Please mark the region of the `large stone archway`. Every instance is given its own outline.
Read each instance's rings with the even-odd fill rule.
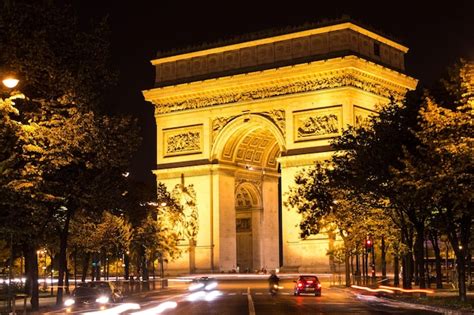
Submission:
[[[349,22],[343,22],[225,46],[161,57],[152,61],[156,69],[156,88],[144,92],[145,99],[154,104],[157,129],[157,168],[154,172],[158,180],[172,189],[177,185],[194,187],[199,231],[192,245],[186,240],[182,240],[183,256],[166,267],[168,273],[215,271],[229,271],[240,266],[240,270],[262,268],[307,271],[330,271],[332,261],[325,255],[334,242],[325,234],[314,235],[304,240],[299,237],[298,225],[301,218],[294,209],[286,209],[283,205],[284,195],[294,183],[295,173],[317,161],[330,157],[333,152],[329,145],[332,138],[341,134],[348,125],[363,124],[368,115],[375,114],[377,106],[388,103],[390,97],[401,98],[407,90],[415,88],[416,80],[404,74],[404,55],[409,49],[389,39]]]
[[[230,120],[217,137],[212,150],[212,156],[221,164],[225,164],[234,169],[233,174],[235,183],[234,198],[236,225],[236,267],[243,271],[252,271],[263,268],[278,268],[280,260],[279,238],[280,234],[279,211],[280,200],[279,191],[279,164],[277,160],[285,149],[284,138],[280,129],[269,118],[256,114],[245,113]]]

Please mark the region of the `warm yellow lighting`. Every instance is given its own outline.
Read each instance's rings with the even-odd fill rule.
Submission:
[[[8,88],[12,88],[16,87],[19,82],[19,80],[14,78],[8,77],[10,78],[7,78],[2,81],[4,85]]]
[[[162,202],[160,205],[163,207],[166,207],[167,205],[167,203],[166,202]]]
[[[424,289],[405,289],[396,287],[386,286],[382,286],[382,285],[378,288],[384,289],[398,291],[402,292],[415,293],[434,293],[434,290]]]
[[[381,292],[390,293],[394,293],[394,291],[390,289],[373,289],[368,287],[364,287],[355,285],[352,285],[351,287],[356,289],[365,290],[369,292]]]

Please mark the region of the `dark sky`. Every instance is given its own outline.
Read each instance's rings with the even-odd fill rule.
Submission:
[[[406,58],[407,73],[428,85],[432,83],[443,73],[447,66],[451,65],[461,57],[474,59],[474,0],[446,1],[436,4],[434,0],[426,1],[415,0],[409,1],[342,1],[338,0],[314,1],[221,1],[216,3],[203,1],[149,1],[73,0],[81,18],[99,17],[105,14],[109,15],[112,31],[113,56],[121,73],[119,85],[116,90],[114,101],[118,112],[132,114],[138,118],[142,128],[143,144],[133,160],[132,177],[139,180],[153,181],[151,170],[155,168],[156,138],[152,105],[144,101],[141,90],[153,88],[154,70],[150,62],[156,55],[157,51],[166,51],[176,48],[182,48],[206,42],[210,43],[244,34],[268,29],[302,25],[306,22],[319,22],[325,19],[334,19],[346,15],[372,28],[383,32],[410,48]]]

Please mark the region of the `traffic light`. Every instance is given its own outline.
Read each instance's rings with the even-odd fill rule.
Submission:
[[[367,252],[371,253],[369,252],[371,252],[373,248],[373,244],[372,240],[368,239],[365,241],[365,245]]]

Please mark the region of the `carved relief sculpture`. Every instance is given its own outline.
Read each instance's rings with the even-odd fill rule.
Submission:
[[[185,154],[200,153],[202,150],[202,126],[192,126],[190,127],[185,127],[169,130],[163,130],[164,136],[164,156],[171,156]]]
[[[336,106],[336,107],[313,110],[295,113],[295,141],[310,140],[332,137],[338,135],[341,129],[341,114],[342,106]]]
[[[182,183],[176,185],[172,192],[173,198],[178,201],[182,208],[182,215],[176,223],[175,227],[180,238],[183,239],[187,239],[192,245],[195,241],[199,230],[198,215],[198,210],[196,204],[196,193],[192,184],[186,186]]]

